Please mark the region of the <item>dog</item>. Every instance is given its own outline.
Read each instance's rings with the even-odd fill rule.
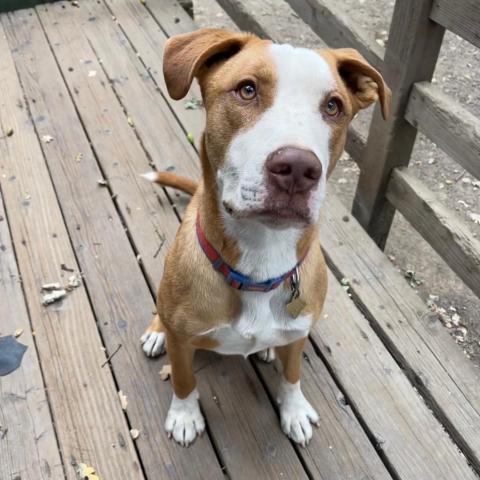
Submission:
[[[194,353],[198,349],[245,356],[257,353],[267,362],[277,356],[282,366],[278,398],[281,426],[286,436],[305,447],[312,437],[312,424],[318,426],[319,416],[303,394],[300,385],[302,350],[311,328],[320,317],[327,290],[327,270],[319,241],[318,222],[327,180],[344,148],[348,125],[357,112],[379,100],[384,119],[389,115],[391,93],[380,74],[355,50],[347,48],[314,50],[273,43],[247,33],[236,33],[218,29],[202,29],[170,38],[165,46],[163,69],[168,93],[175,101],[185,97],[195,77],[199,82],[206,114],[206,126],[201,142],[202,179],[199,183],[167,172],[152,172],[145,175],[149,180],[193,194],[173,245],[166,258],[164,274],[158,290],[157,314],[141,339],[146,356],[158,356],[167,348],[171,367],[171,381],[174,393],[165,423],[167,434],[181,445],[188,446],[205,430],[205,423],[199,405],[193,366]]]

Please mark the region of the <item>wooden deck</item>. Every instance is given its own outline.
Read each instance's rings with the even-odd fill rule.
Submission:
[[[161,70],[163,46],[167,36],[196,28],[182,9],[171,1],[107,0],[81,0],[79,8],[66,1],[0,15],[0,213],[0,335],[11,335],[18,329],[24,329],[18,340],[29,347],[18,370],[0,379],[0,480],[77,479],[75,464],[92,465],[102,480],[159,479],[351,479],[440,480],[475,479],[480,471],[480,371],[469,362],[434,316],[336,198],[329,195],[324,210],[321,240],[331,269],[328,301],[323,317],[314,330],[304,356],[303,390],[322,418],[308,449],[297,448],[281,433],[275,406],[276,373],[273,366],[239,358],[200,353],[196,360],[202,408],[208,424],[207,433],[186,450],[168,440],[162,428],[172,389],[158,374],[167,359],[147,360],[138,341],[154,310],[154,293],[162,272],[165,254],[175,235],[187,198],[152,186],[139,177],[139,172],[174,167],[178,173],[199,177],[197,150],[187,139],[187,132],[199,139],[205,115],[201,109],[190,110],[168,98]],[[47,282],[65,282],[74,271],[83,273],[83,283],[62,301],[46,307],[41,304],[40,286]],[[118,391],[126,395],[128,406],[122,409]],[[141,434],[134,440],[129,430],[137,429]],[[342,278],[349,279],[349,290],[340,284]],[[187,98],[198,98],[197,88]]]

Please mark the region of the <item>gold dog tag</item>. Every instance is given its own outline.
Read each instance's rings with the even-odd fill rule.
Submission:
[[[297,266],[291,278],[291,292],[292,292],[290,300],[286,305],[287,311],[292,318],[297,318],[305,307],[307,303],[300,298],[300,279],[299,270]]]
[[[286,306],[287,311],[292,318],[297,318],[306,306],[306,302],[301,299],[300,297],[296,297],[291,300]]]

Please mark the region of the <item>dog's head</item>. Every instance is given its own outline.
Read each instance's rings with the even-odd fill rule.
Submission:
[[[169,94],[175,99],[181,99],[186,95],[195,76],[199,81],[207,116],[204,140],[209,163],[216,176],[220,207],[226,215],[239,218],[250,218],[275,227],[303,226],[316,222],[325,192],[327,178],[344,148],[348,124],[359,110],[380,99],[384,118],[388,115],[391,93],[378,72],[354,49],[326,49],[317,51],[272,43],[249,34],[213,29],[204,29],[173,37],[167,43],[164,55],[164,74]]]

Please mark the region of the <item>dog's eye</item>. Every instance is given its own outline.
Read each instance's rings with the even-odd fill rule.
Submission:
[[[324,109],[327,115],[331,116],[332,117],[336,117],[341,113],[342,109],[342,105],[340,100],[335,98],[330,98],[326,104],[325,105]]]
[[[249,81],[242,84],[238,87],[237,91],[240,97],[244,100],[249,101],[255,98],[257,94],[255,85],[254,83]]]

